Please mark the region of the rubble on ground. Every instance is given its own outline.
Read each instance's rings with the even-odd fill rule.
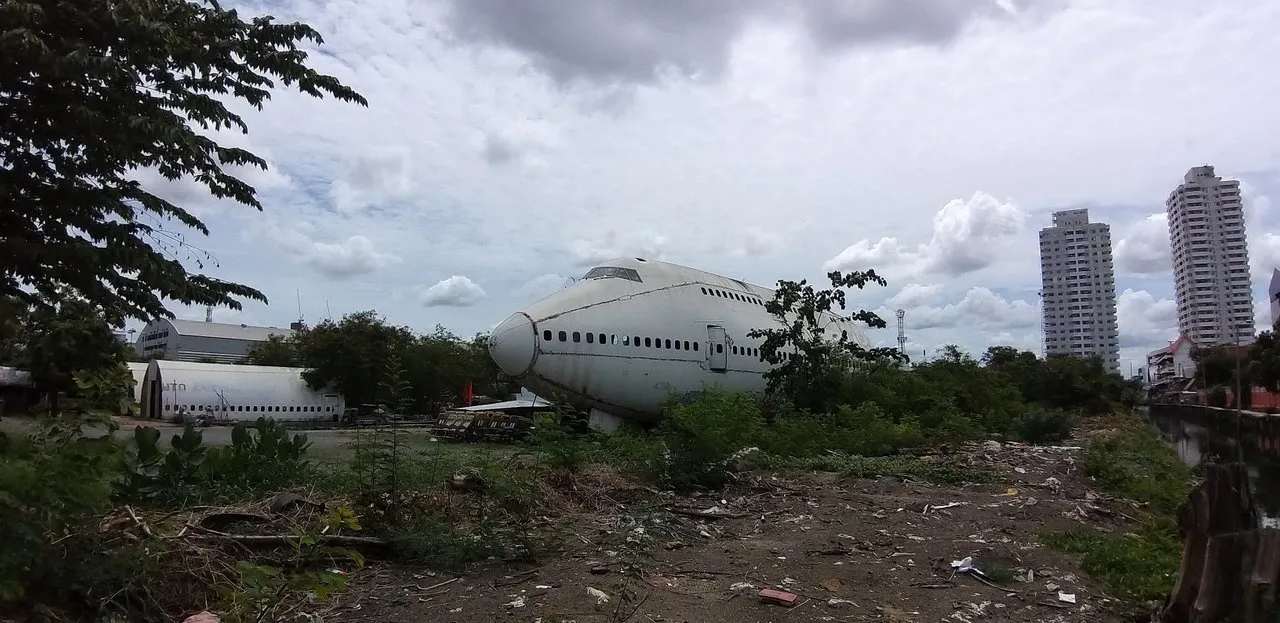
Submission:
[[[547,553],[536,563],[509,566],[495,565],[437,590],[423,591],[412,567],[388,566],[368,570],[326,620],[463,621],[467,620],[717,622],[770,620],[845,621],[1049,621],[1062,623],[1107,621],[1113,600],[1081,572],[1073,559],[1041,545],[1040,535],[1085,524],[1108,530],[1128,531],[1128,504],[1094,492],[1077,465],[1081,448],[1074,445],[1044,446],[990,441],[919,454],[918,459],[998,472],[1001,482],[946,487],[894,473],[851,479],[832,473],[774,473],[759,471],[755,449],[747,449],[729,460],[737,478],[725,489],[678,496],[654,491],[647,502],[601,506],[591,513],[562,520],[567,535],[564,554]]]

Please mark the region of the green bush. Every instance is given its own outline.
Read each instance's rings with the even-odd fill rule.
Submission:
[[[305,480],[313,468],[305,456],[310,444],[302,433],[290,436],[284,424],[261,417],[251,427],[247,422],[239,422],[232,428],[231,445],[211,447],[204,445],[201,431],[187,423],[182,434],[173,436],[167,449],[159,447],[160,432],[154,428],[138,426],[124,456],[124,474],[118,496],[126,500],[172,505],[233,500],[267,493]]]
[[[1074,424],[1074,419],[1070,413],[1060,409],[1034,409],[1025,413],[1016,421],[1014,426],[1016,435],[1020,440],[1035,444],[1045,444],[1061,442],[1069,438]]]
[[[761,437],[764,423],[759,403],[755,397],[746,393],[732,394],[716,391],[703,391],[699,399],[691,403],[674,405],[665,415],[657,430],[670,454],[662,480],[664,484],[676,487],[695,485],[714,487],[724,484],[727,478],[725,463],[733,453],[755,444]]]
[[[32,590],[53,594],[41,596],[58,600],[66,597],[65,591],[86,585],[81,574],[94,571],[79,564],[63,562],[64,552],[77,549],[91,551],[93,547],[79,547],[80,540],[94,533],[83,526],[110,507],[114,481],[119,473],[122,455],[121,446],[111,435],[91,439],[82,435],[79,422],[66,417],[41,421],[27,437],[11,440],[0,458],[0,552],[0,604],[11,603],[27,596]],[[53,541],[67,539],[55,547]]]

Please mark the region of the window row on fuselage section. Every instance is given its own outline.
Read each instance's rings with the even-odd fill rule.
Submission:
[[[750,294],[745,294],[724,289],[712,287],[701,286],[700,289],[703,295],[729,299],[764,307],[765,303],[762,299]]]
[[[589,332],[584,333],[577,331],[569,332],[562,330],[554,333],[550,330],[543,330],[542,340],[548,342],[552,341],[581,343],[585,340],[586,344],[616,346],[658,348],[699,352],[701,347],[698,341],[666,338],[634,336]]]
[[[557,341],[561,342],[584,343],[599,346],[615,346],[653,348],[700,352],[700,345],[698,341],[664,338],[609,334],[596,332],[564,331],[543,330],[542,339],[546,342]],[[759,362],[764,360],[760,347],[753,347],[732,345],[729,350],[731,355],[755,357]],[[724,344],[717,344],[713,347],[717,353],[724,352]],[[791,354],[783,351],[782,356],[784,360],[789,359]]]
[[[190,412],[204,412],[209,411],[218,412],[222,411],[231,412],[247,412],[262,413],[269,412],[282,413],[286,412],[293,413],[302,412],[317,413],[324,412],[329,413],[333,412],[333,406],[303,405],[206,405],[164,404],[165,412],[185,409]]]

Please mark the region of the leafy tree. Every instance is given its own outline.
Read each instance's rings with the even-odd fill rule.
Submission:
[[[50,407],[57,412],[57,395],[62,392],[74,393],[76,386],[74,375],[77,371],[93,371],[114,368],[123,369],[126,347],[115,335],[108,324],[89,303],[77,298],[63,297],[57,307],[35,306],[20,310],[15,335],[10,338],[12,364],[29,371],[36,388],[50,395]]]
[[[6,70],[0,73],[0,97],[5,113],[0,119],[0,232],[0,293],[52,310],[67,295],[89,300],[114,326],[127,318],[173,317],[162,301],[241,308],[235,296],[266,301],[258,290],[187,271],[177,253],[182,252],[202,270],[208,257],[163,224],[174,220],[207,236],[207,227],[188,210],[146,191],[126,176],[137,169],[151,167],[170,180],[186,176],[201,182],[211,193],[261,210],[254,188],[224,170],[223,166],[250,165],[265,169],[265,161],[247,150],[222,145],[198,130],[234,128],[247,133],[245,121],[226,107],[232,97],[260,109],[278,82],[315,97],[330,96],[368,106],[364,98],[337,80],[307,67],[299,42],[322,43],[319,33],[303,23],[276,23],[270,16],[246,20],[212,0],[13,0],[0,4],[0,54]]]
[[[243,362],[248,365],[269,366],[295,367],[299,365],[297,344],[306,338],[288,337],[272,334],[266,340],[255,343],[250,349]]]
[[[839,334],[828,337],[828,329],[846,308],[845,288],[863,289],[870,281],[882,286],[887,282],[870,270],[843,274],[839,271],[828,272],[831,289],[817,290],[805,280],[796,282],[779,279],[774,298],[766,303],[766,309],[783,326],[751,330],[747,336],[764,340],[760,348],[762,358],[774,366],[765,374],[770,392],[786,396],[799,408],[817,413],[830,413],[837,407],[836,394],[851,366],[857,362],[899,361],[903,356],[894,348],[865,349],[848,340],[848,331],[838,327]],[[846,319],[863,323],[872,328],[885,328],[886,322],[872,311],[859,310]]]
[[[378,396],[379,384],[391,356],[404,354],[415,341],[415,335],[408,327],[391,325],[373,310],[369,310],[345,315],[338,323],[327,319],[296,338],[300,362],[307,368],[303,373],[304,380],[315,390],[331,385],[344,395],[350,406],[373,403]]]
[[[1249,371],[1253,381],[1258,385],[1272,392],[1280,392],[1280,321],[1273,328],[1258,335],[1249,350]]]

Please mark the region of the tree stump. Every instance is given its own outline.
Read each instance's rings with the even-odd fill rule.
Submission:
[[[1178,578],[1172,593],[1155,619],[1161,623],[1209,623],[1231,621],[1242,623],[1272,623],[1277,620],[1276,585],[1280,578],[1280,530],[1259,528],[1258,516],[1249,491],[1246,468],[1242,463],[1208,466],[1205,481],[1193,489],[1179,509],[1179,532],[1186,539]]]

